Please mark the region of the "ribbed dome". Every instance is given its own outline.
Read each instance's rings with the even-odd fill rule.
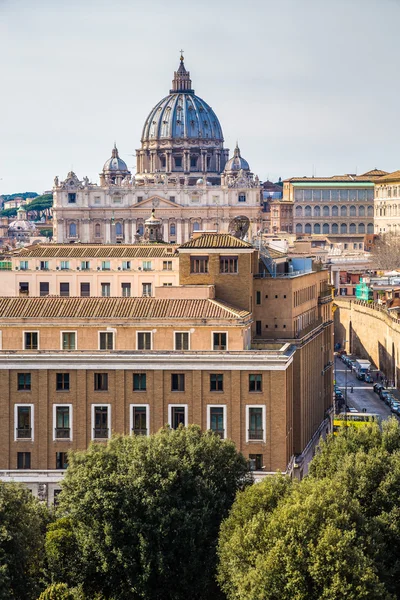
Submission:
[[[103,168],[103,172],[113,172],[111,171],[120,172],[127,172],[128,170],[126,163],[120,158],[118,154],[118,150],[114,144],[111,158],[106,161]]]
[[[236,171],[245,170],[249,171],[250,169],[249,164],[246,160],[241,157],[240,150],[237,143],[234,153],[234,156],[228,160],[225,166],[225,171]]]

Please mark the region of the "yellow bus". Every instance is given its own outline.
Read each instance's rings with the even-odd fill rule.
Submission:
[[[377,422],[379,425],[381,422],[381,416],[377,414],[373,413],[355,412],[350,412],[346,413],[341,413],[334,415],[333,424],[333,433],[336,435],[341,427],[361,427],[370,422]]]

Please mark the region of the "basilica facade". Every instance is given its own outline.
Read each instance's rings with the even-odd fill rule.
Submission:
[[[170,93],[151,110],[144,124],[140,148],[136,151],[137,173],[132,175],[115,145],[101,172],[98,184],[92,184],[86,176],[81,180],[71,171],[63,181],[55,177],[53,192],[54,240],[61,243],[77,241],[88,243],[131,243],[141,241],[145,235],[145,222],[153,209],[161,222],[163,241],[181,244],[190,239],[194,231],[209,231],[228,232],[251,240],[262,229],[261,188],[258,177],[253,175],[247,161],[242,157],[238,144],[230,159],[228,149],[224,148],[224,140],[220,122],[211,107],[194,92],[190,77],[181,55],[179,67],[174,76]]]

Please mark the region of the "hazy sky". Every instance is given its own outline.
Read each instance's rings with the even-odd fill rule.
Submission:
[[[226,146],[233,149],[237,138],[243,155],[261,179],[296,176],[364,172],[375,167],[393,171],[400,168],[400,0],[106,0],[0,0],[0,194],[51,189],[55,174],[63,180],[70,169],[95,181],[115,141],[130,169],[135,170],[135,150],[140,147],[141,128],[152,107],[168,93],[181,48],[185,51],[185,67],[190,70],[195,92],[213,107],[222,125]]]

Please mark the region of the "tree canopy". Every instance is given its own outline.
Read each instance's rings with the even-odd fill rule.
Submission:
[[[24,206],[25,210],[30,213],[34,214],[35,219],[39,220],[42,213],[48,211],[52,208],[53,204],[53,194],[46,194],[44,195],[35,197],[32,201],[25,205]],[[5,216],[9,217],[17,215],[17,208],[11,208],[9,209],[5,209],[1,211],[0,216]]]
[[[2,193],[1,197],[4,201],[8,201],[17,198],[21,198],[26,199],[35,198],[39,196],[39,194],[35,192],[23,192],[23,193],[3,194]]]
[[[60,510],[64,520],[51,526],[47,537],[46,548],[53,579],[75,585],[80,584],[89,597],[101,592],[107,598],[125,598],[153,600],[205,599],[222,597],[215,580],[217,539],[221,522],[227,515],[237,492],[249,482],[247,461],[236,451],[232,442],[223,440],[210,432],[204,433],[196,426],[175,430],[165,429],[152,436],[114,437],[107,446],[92,444],[87,451],[72,454],[60,496]]]
[[[400,236],[391,232],[385,234],[376,240],[372,252],[374,266],[379,269],[386,270],[390,270],[397,269],[400,263]]]

